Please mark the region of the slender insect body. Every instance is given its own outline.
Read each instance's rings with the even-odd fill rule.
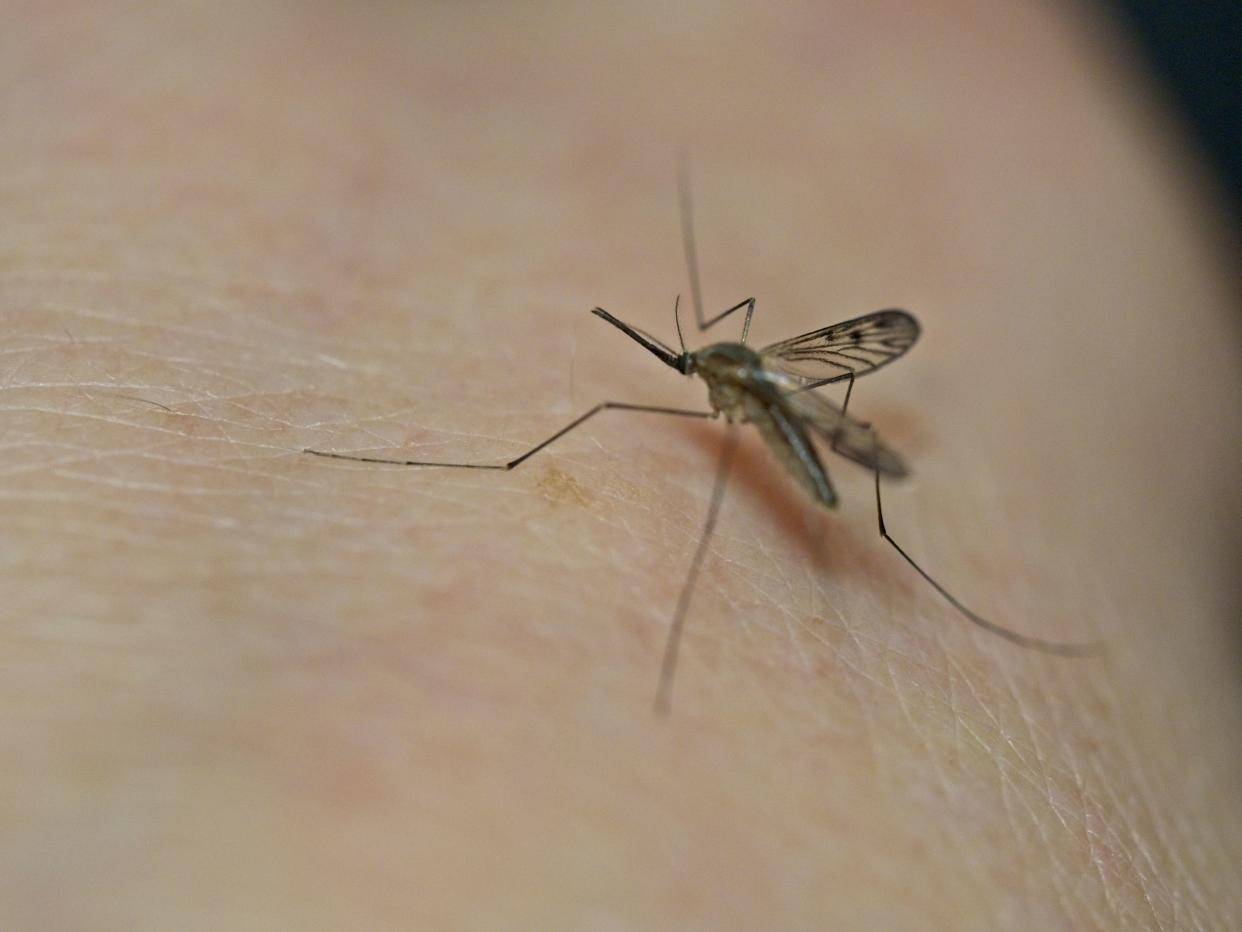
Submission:
[[[741,344],[720,342],[691,354],[692,372],[699,375],[708,385],[709,403],[731,423],[752,423],[758,428],[768,446],[793,477],[816,502],[828,508],[836,507],[837,497],[807,429],[785,396],[789,388],[763,366],[761,354]]]
[[[763,409],[778,403],[779,399],[769,382],[764,379],[760,357],[755,351],[743,345],[734,343],[718,343],[691,353],[691,374],[696,374],[706,382],[709,390],[709,403],[730,422],[749,423],[759,419]]]
[[[971,623],[1021,646],[1063,656],[1081,656],[1097,651],[1098,645],[1054,642],[1019,634],[972,612],[915,562],[886,530],[880,494],[880,477],[901,478],[909,473],[900,456],[881,441],[871,426],[846,414],[854,380],[899,358],[916,342],[921,330],[913,315],[898,309],[882,310],[798,336],[755,350],[746,345],[756,299],[748,298],[710,319],[703,317],[688,184],[683,165],[681,192],[683,237],[698,328],[701,333],[738,310],[746,311],[739,341],[715,343],[692,352],[686,349],[676,308],[674,315],[681,344],[680,354],[655,337],[597,307],[591,312],[616,327],[667,365],[688,376],[697,375],[706,382],[711,412],[607,401],[601,402],[516,458],[503,463],[459,463],[392,459],[310,450],[305,452],[337,459],[408,466],[511,470],[602,411],[612,410],[697,418],[724,417],[729,424],[702,535],[693,557],[669,629],[655,702],[657,713],[668,713],[681,635],[692,594],[719,513],[735,446],[734,423],[753,424],[784,467],[819,506],[834,508],[838,499],[812,439],[816,438],[838,454],[873,472],[879,535]],[[840,407],[813,389],[827,384],[849,380],[844,402]]]

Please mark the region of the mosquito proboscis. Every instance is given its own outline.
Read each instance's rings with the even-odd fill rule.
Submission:
[[[902,478],[909,474],[900,456],[881,441],[873,427],[847,414],[855,380],[900,358],[915,344],[921,331],[917,320],[905,310],[886,309],[806,333],[756,350],[746,345],[757,299],[750,297],[707,319],[703,312],[688,173],[683,160],[678,171],[683,242],[697,327],[701,333],[744,308],[745,313],[739,342],[718,342],[690,352],[685,344],[677,301],[674,309],[680,352],[597,306],[591,313],[613,325],[673,369],[707,382],[711,411],[705,411],[608,401],[601,402],[517,457],[502,463],[468,463],[372,457],[310,449],[304,451],[322,457],[386,465],[494,470],[511,470],[605,409],[707,419],[723,416],[728,424],[701,536],[685,578],[667,635],[654,706],[658,715],[669,713],[681,637],[692,596],[718,518],[736,446],[735,423],[753,423],[779,461],[819,506],[834,509],[838,498],[813,442],[817,438],[832,451],[872,470],[879,533],[913,569],[968,620],[987,631],[1021,646],[1069,658],[1098,652],[1098,643],[1061,643],[1020,634],[973,612],[919,565],[888,532],[882,510],[881,477]],[[845,381],[846,393],[840,407],[814,390],[822,386]]]

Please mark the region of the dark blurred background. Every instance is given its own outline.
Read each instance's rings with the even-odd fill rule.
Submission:
[[[1167,0],[1103,0],[1130,31],[1149,68],[1165,86],[1188,131],[1205,154],[1228,198],[1234,233],[1242,232],[1242,5],[1234,0],[1171,2]]]
[[[1242,5],[1234,0],[1181,3],[1152,0],[1105,0],[1105,6],[1112,6],[1129,29],[1146,64],[1165,87],[1179,116],[1184,120],[1188,134],[1198,143],[1228,200],[1227,208],[1236,242],[1242,239]],[[1234,553],[1242,555],[1242,536],[1235,536]],[[1242,589],[1235,599],[1242,606]],[[1242,612],[1235,614],[1242,629]]]

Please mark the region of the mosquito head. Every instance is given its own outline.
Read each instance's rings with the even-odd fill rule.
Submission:
[[[696,368],[695,359],[693,354],[689,352],[682,352],[675,360],[674,367],[683,374],[688,376],[693,374]]]

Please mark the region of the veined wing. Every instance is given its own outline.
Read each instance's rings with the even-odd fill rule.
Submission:
[[[900,357],[915,343],[920,333],[919,324],[913,316],[902,310],[890,309],[876,312],[770,345],[760,351],[766,366],[800,380],[804,389],[808,383],[824,384],[868,373]]]
[[[882,474],[896,478],[908,476],[908,470],[900,455],[882,442],[872,428],[846,414],[834,403],[813,391],[800,390],[796,380],[776,375],[777,384],[783,383],[790,391],[783,398],[796,417],[828,443],[833,451],[870,469],[877,469]]]

